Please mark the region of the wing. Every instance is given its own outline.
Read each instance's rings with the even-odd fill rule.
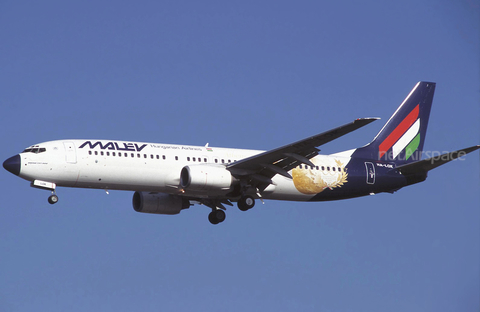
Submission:
[[[279,174],[288,178],[292,178],[288,171],[303,163],[310,166],[314,165],[309,159],[315,157],[320,150],[317,147],[340,137],[372,122],[379,118],[362,118],[320,134],[268,151],[259,154],[233,163],[227,166],[227,169],[236,177],[243,181],[248,185],[253,187],[262,192],[272,181],[273,176]]]

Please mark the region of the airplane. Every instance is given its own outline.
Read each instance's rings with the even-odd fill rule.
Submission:
[[[33,145],[16,155],[4,161],[3,166],[6,170],[30,182],[32,187],[52,191],[47,201],[52,205],[58,202],[56,187],[90,188],[94,189],[134,191],[132,204],[135,211],[147,213],[173,215],[195,204],[201,204],[211,209],[207,219],[213,224],[218,224],[226,220],[225,206],[233,206],[234,201],[242,212],[253,208],[256,200],[323,201],[346,199],[385,192],[393,193],[406,186],[425,181],[430,170],[479,149],[478,145],[443,154],[423,151],[427,127],[436,83],[420,81],[412,90],[380,131],[370,143],[362,147],[328,155],[320,155],[318,147],[373,122],[380,118],[360,118],[336,128],[278,148],[267,151],[198,146],[103,140],[56,140]],[[422,160],[422,153],[430,157]]]

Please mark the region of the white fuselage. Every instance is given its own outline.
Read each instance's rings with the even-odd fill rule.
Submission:
[[[214,166],[224,166],[228,164],[264,152],[257,150],[234,149],[202,146],[194,146],[116,141],[96,140],[60,140],[42,143],[28,148],[34,151],[21,153],[21,170],[19,176],[30,181],[44,181],[53,183],[57,186],[117,190],[126,190],[148,192],[157,192],[199,197],[216,196],[225,195],[219,190],[199,191],[183,190],[180,185],[180,173],[183,167],[206,164]],[[262,192],[262,197],[266,199],[300,200],[309,200],[313,195],[303,193],[298,190],[291,179],[277,174],[272,179],[274,183],[269,186]],[[319,155],[310,160],[321,169],[321,165],[330,166],[336,166],[340,163],[347,165],[349,157]],[[304,168],[307,174],[321,176],[323,181],[335,180],[337,172]]]

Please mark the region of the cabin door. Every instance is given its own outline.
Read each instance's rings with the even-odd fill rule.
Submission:
[[[374,184],[375,182],[375,171],[374,164],[370,162],[365,162],[366,170],[366,183],[369,184]]]
[[[65,152],[66,161],[67,163],[71,163],[73,164],[77,162],[76,151],[75,146],[73,142],[64,142]]]

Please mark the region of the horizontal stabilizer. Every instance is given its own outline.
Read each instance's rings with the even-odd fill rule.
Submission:
[[[413,175],[418,174],[425,173],[431,170],[448,162],[463,156],[480,148],[480,145],[476,145],[468,148],[462,149],[452,152],[433,157],[423,160],[399,166],[396,169],[400,171],[404,175]]]

